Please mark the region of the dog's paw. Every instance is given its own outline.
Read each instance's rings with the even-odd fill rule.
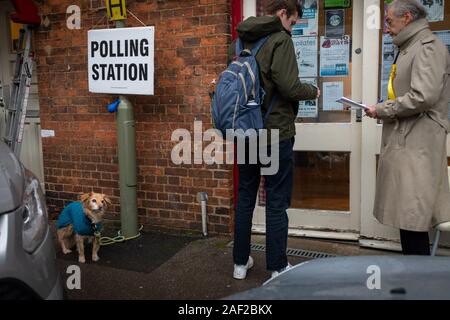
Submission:
[[[97,255],[93,256],[92,257],[92,261],[96,262],[100,260],[99,256]]]
[[[78,261],[80,262],[78,263],[85,263],[86,261],[85,257],[79,257]]]
[[[68,249],[63,249],[62,253],[63,251],[63,254],[67,254],[72,253],[72,250]]]

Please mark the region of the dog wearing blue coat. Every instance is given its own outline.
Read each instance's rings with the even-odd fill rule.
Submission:
[[[96,231],[100,232],[102,227],[101,223],[107,206],[111,205],[111,201],[106,195],[92,192],[80,195],[80,201],[71,203],[63,209],[57,220],[57,230],[58,240],[64,254],[72,253],[71,249],[76,245],[79,257],[78,260],[81,264],[86,262],[84,251],[84,244],[86,240],[93,243],[92,256],[93,261],[99,261],[98,253],[100,246],[100,238],[95,236]]]

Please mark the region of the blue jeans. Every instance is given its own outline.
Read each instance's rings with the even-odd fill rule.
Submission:
[[[279,171],[274,175],[265,175],[266,205],[266,261],[267,269],[271,271],[276,271],[286,267],[288,262],[286,253],[288,232],[288,218],[286,210],[290,207],[293,184],[293,150],[294,138],[284,140],[279,142]],[[258,160],[258,164],[238,164],[239,176],[238,201],[235,219],[233,259],[235,264],[241,265],[245,265],[250,254],[251,232],[253,213],[255,206],[261,175],[260,170],[262,166]]]

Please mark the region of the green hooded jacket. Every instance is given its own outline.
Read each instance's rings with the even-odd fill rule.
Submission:
[[[269,35],[269,37],[256,56],[260,71],[260,78],[261,84],[266,93],[262,108],[263,113],[266,112],[275,93],[277,94],[277,100],[270,115],[269,116],[265,127],[268,129],[280,129],[280,141],[294,137],[296,132],[295,127],[295,120],[298,113],[299,101],[315,99],[317,95],[317,88],[308,84],[302,84],[299,79],[299,73],[294,46],[289,32],[284,29],[280,19],[276,16],[264,16],[262,17],[250,17],[237,26],[237,31],[240,38],[244,43],[244,48],[251,48],[257,40],[265,36]],[[235,42],[229,46],[228,57],[228,63],[231,63],[236,55]]]

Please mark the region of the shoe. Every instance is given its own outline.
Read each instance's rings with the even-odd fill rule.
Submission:
[[[249,257],[246,265],[236,265],[235,263],[234,268],[233,277],[236,279],[241,280],[245,279],[247,274],[247,271],[253,267],[254,262],[252,257],[250,255]]]
[[[266,281],[263,285],[264,285],[280,275],[281,274],[289,270],[293,267],[289,262],[288,265],[285,267],[279,270],[275,271],[272,272],[271,277],[270,279]]]

